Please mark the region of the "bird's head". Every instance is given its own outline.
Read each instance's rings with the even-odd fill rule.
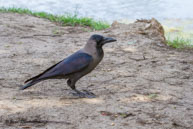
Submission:
[[[97,44],[96,45],[96,47],[102,47],[104,44],[117,41],[116,39],[109,37],[104,37],[101,35],[99,35],[95,34],[91,36],[89,40],[90,41],[95,41],[93,43]]]

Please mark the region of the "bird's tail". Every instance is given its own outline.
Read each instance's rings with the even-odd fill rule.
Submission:
[[[35,84],[41,81],[42,80],[32,80],[28,82],[23,86],[19,88],[21,89],[19,90],[23,90],[34,85]]]

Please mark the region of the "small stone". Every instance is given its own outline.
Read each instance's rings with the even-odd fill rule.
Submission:
[[[115,123],[111,123],[111,126],[115,126]]]

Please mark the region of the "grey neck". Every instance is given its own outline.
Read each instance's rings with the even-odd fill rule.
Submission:
[[[84,51],[90,54],[90,55],[94,55],[99,57],[103,57],[104,53],[103,52],[102,46],[97,46],[96,42],[92,40],[91,40],[89,41],[88,41],[84,48]]]
[[[96,47],[97,52],[98,56],[103,57],[104,55],[103,49],[101,45],[100,47]]]

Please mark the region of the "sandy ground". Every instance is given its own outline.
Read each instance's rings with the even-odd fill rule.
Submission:
[[[182,51],[170,48],[163,44],[164,40],[162,29],[154,20],[150,21],[141,21],[127,25],[116,23],[113,24],[112,28],[106,30],[91,32],[88,28],[74,27],[62,27],[43,19],[25,15],[4,13],[0,13],[0,95],[0,128],[5,129],[21,129],[19,128],[46,129],[134,129],[193,129],[193,51],[187,50]],[[88,38],[95,33],[116,38],[117,42],[104,46],[105,56],[103,60],[97,68],[91,73],[80,80],[77,84],[77,88],[81,90],[86,89],[95,93],[98,98],[90,99],[83,99],[75,98],[69,94],[70,90],[67,86],[65,80],[48,80],[40,83],[24,91],[18,91],[19,87],[27,79],[37,74],[84,46]]]

